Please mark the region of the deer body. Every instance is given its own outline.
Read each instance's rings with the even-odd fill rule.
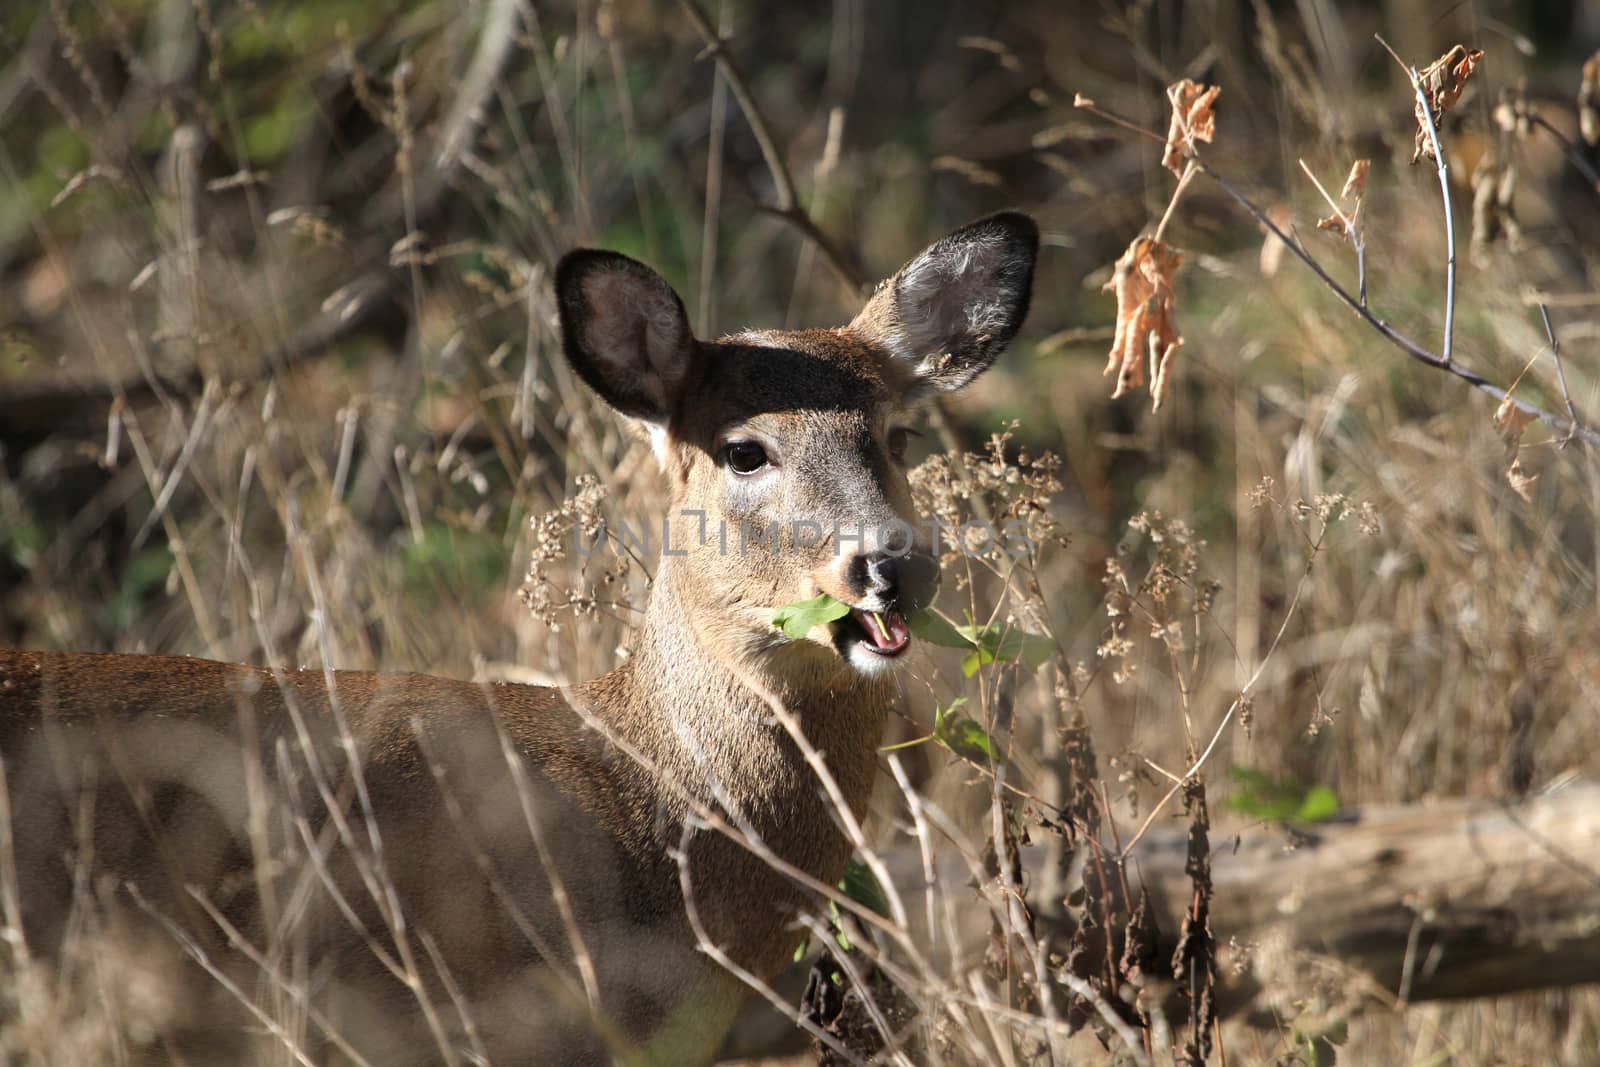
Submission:
[[[847,328],[694,341],[677,297],[650,269],[613,253],[575,252],[556,279],[567,360],[615,409],[647,426],[672,493],[670,542],[688,549],[661,559],[646,616],[625,664],[593,681],[559,689],[371,673],[273,670],[181,658],[0,651],[0,759],[14,828],[12,857],[0,856],[0,918],[21,924],[19,959],[58,952],[87,915],[139,972],[172,975],[185,993],[145,1003],[130,1059],[236,1062],[247,1022],[267,1048],[308,1050],[311,1059],[396,1064],[449,1061],[471,1051],[498,1063],[587,1063],[630,1054],[661,1063],[701,1063],[712,1055],[745,986],[699,948],[699,934],[744,970],[764,978],[783,966],[802,936],[793,921],[808,895],[782,868],[831,885],[852,852],[837,806],[860,819],[871,791],[883,721],[898,692],[892,672],[909,645],[905,617],[930,601],[938,575],[925,538],[891,552],[883,527],[913,528],[895,423],[920,394],[965,385],[1011,340],[1026,310],[1037,231],[1025,217],[1003,214],[955,232],[906,265]],[[823,591],[855,607],[846,618],[794,641],[771,626],[774,607]],[[775,532],[763,551],[728,548],[747,529]],[[801,519],[834,532],[817,544],[793,532]],[[734,534],[702,537],[706,514]],[[708,829],[695,814],[716,813],[722,828]]]

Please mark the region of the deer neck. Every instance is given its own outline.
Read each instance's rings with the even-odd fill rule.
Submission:
[[[876,770],[876,751],[897,686],[893,679],[862,676],[830,650],[808,642],[780,645],[767,635],[739,629],[726,602],[663,559],[632,658],[617,673],[616,697],[603,712],[612,727],[658,764],[660,773],[675,783],[686,811],[689,797],[748,823],[782,854],[791,851],[787,837],[816,834],[833,826],[819,776],[783,720],[785,716],[822,758],[843,800],[858,817],[864,812]]]

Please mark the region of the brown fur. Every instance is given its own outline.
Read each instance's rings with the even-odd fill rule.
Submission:
[[[185,991],[146,1013],[143,1058],[232,1063],[248,1053],[241,998],[302,1024],[294,1039],[319,1062],[340,1058],[347,1042],[374,1064],[437,1062],[439,1040],[460,1048],[477,1041],[496,1063],[587,1063],[633,1048],[657,1063],[707,1060],[745,990],[695,947],[674,852],[685,844],[694,904],[709,939],[756,976],[771,976],[795,949],[802,890],[728,835],[693,824],[694,810],[715,811],[793,867],[826,884],[839,879],[852,849],[814,771],[774,710],[791,715],[857,819],[864,814],[894,680],[854,668],[825,629],[791,641],[771,626],[774,607],[822,591],[859,603],[850,552],[781,534],[768,549],[739,552],[714,530],[702,540],[696,510],[738,532],[807,520],[868,524],[913,518],[904,473],[884,442],[890,423],[927,371],[860,320],[853,327],[693,341],[676,297],[648,268],[609,253],[576,253],[557,280],[569,360],[617,408],[657,425],[661,461],[672,488],[671,539],[685,554],[664,557],[631,659],[606,676],[566,689],[474,684],[421,675],[271,670],[182,658],[0,651],[0,745],[15,824],[15,856],[24,932],[33,951],[59,952],[85,914],[152,973],[187,973]],[[1031,222],[1001,215],[936,244],[1011,241],[1032,261]],[[733,474],[718,458],[729,435],[761,442],[773,462],[753,479]],[[951,338],[944,351],[984,362],[963,367],[968,379],[999,349],[989,339]],[[178,958],[179,935],[235,992]],[[1018,322],[1028,295],[1012,284],[1002,294]],[[993,294],[984,278],[959,277],[950,286]],[[229,931],[270,958],[248,962]],[[390,966],[419,976],[410,990]]]

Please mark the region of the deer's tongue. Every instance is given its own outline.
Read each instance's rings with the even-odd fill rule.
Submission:
[[[903,616],[896,612],[878,613],[856,609],[854,613],[866,635],[871,646],[878,652],[892,654],[902,651],[909,642],[909,631]]]

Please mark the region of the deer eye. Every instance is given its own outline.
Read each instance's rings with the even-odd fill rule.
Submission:
[[[907,427],[891,427],[887,434],[887,447],[892,458],[899,463],[904,461],[910,438],[921,435]]]
[[[737,474],[746,475],[755,473],[769,464],[769,459],[764,449],[757,443],[750,441],[735,441],[724,446],[722,454],[724,463]]]

